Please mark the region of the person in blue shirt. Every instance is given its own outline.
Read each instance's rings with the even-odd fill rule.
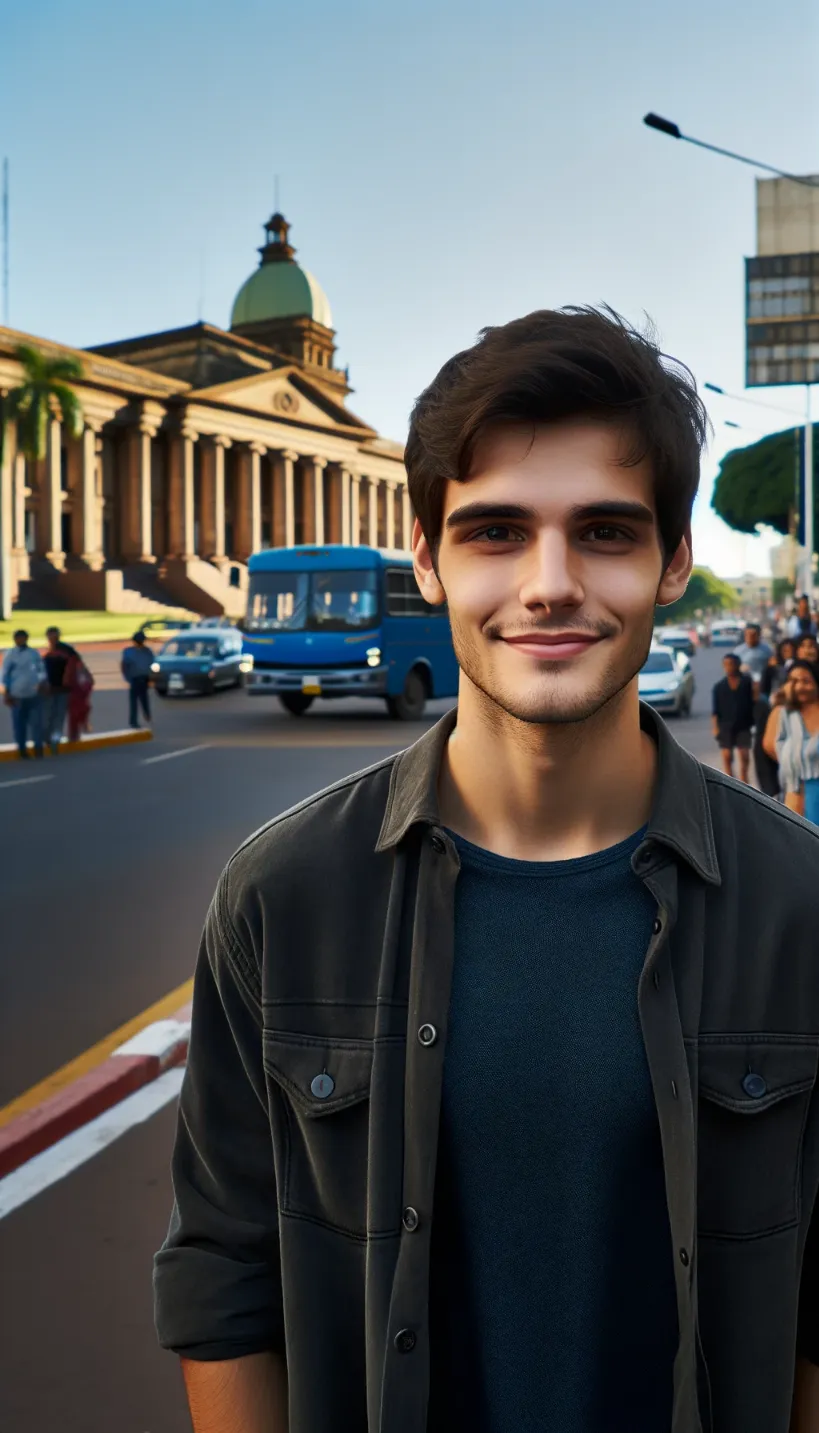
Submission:
[[[42,713],[43,694],[47,686],[46,669],[40,654],[28,645],[28,633],[20,628],[14,635],[14,645],[5,655],[0,673],[0,680],[4,689],[4,702],[11,710],[14,737],[21,759],[28,759],[28,738],[30,732],[36,757],[43,758]]]
[[[145,632],[139,630],[132,639],[132,645],[124,650],[121,661],[121,672],[129,687],[129,724],[134,729],[139,728],[138,709],[142,710],[146,723],[150,726],[151,716],[148,692],[153,661],[153,654],[146,644]]]

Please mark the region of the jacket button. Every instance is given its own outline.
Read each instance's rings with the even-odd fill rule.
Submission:
[[[444,854],[446,851],[446,844],[441,835],[436,832],[431,835],[430,843],[433,850],[436,854]]]
[[[437,1039],[437,1031],[433,1024],[423,1024],[418,1031],[418,1038],[420,1043],[426,1047],[431,1046]]]
[[[754,1099],[762,1098],[767,1092],[767,1084],[764,1078],[760,1074],[749,1072],[742,1081],[742,1087],[745,1093],[750,1097]]]
[[[655,935],[659,935],[663,928],[663,924],[661,919],[659,917],[655,919],[653,927],[653,932]]]
[[[409,1353],[416,1347],[416,1335],[412,1330],[404,1329],[397,1333],[394,1339],[394,1347],[401,1353]]]
[[[419,1222],[419,1216],[416,1210],[411,1206],[407,1206],[403,1212],[402,1220],[404,1228],[409,1232],[413,1232],[418,1228]]]
[[[636,854],[636,860],[638,865],[642,867],[648,866],[651,862],[653,858],[653,847],[650,845],[644,845]]]
[[[687,1250],[684,1247],[679,1249],[679,1255],[680,1261],[684,1267],[689,1267],[689,1255]]]
[[[333,1093],[335,1086],[333,1078],[325,1072],[313,1077],[310,1088],[313,1095],[319,1099],[324,1099],[329,1097]]]

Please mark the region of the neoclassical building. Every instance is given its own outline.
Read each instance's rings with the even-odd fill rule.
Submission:
[[[347,407],[348,373],[335,367],[335,336],[328,299],[317,282],[296,260],[287,222],[278,212],[267,222],[259,265],[236,294],[229,331],[205,323],[80,350],[0,327],[0,393],[16,386],[22,373],[14,348],[26,342],[47,355],[70,355],[80,360],[83,376],[75,385],[85,420],[80,437],[70,437],[55,414],[49,425],[47,456],[35,464],[16,451],[13,426],[4,448],[2,493],[10,542],[12,595],[18,602],[129,611],[166,603],[209,614],[242,613],[248,556],[258,548],[306,542],[366,543],[393,548],[409,547],[411,518],[401,444],[385,440]]]

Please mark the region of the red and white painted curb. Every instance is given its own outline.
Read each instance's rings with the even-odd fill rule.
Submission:
[[[117,1049],[101,1064],[34,1108],[20,1115],[0,1130],[0,1179],[18,1169],[32,1158],[88,1123],[186,1059],[190,1029],[190,1009],[189,1005],[170,1018],[149,1025]]]

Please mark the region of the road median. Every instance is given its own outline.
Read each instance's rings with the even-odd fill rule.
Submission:
[[[141,1030],[118,1048],[105,1060],[64,1088],[18,1116],[0,1130],[0,1178],[10,1174],[35,1156],[91,1121],[171,1068],[186,1061],[190,1029],[190,1008],[187,1004],[171,1018],[157,1021]]]
[[[76,755],[108,748],[142,743],[152,740],[154,732],[149,728],[113,730],[105,732],[84,734],[76,741],[62,739],[59,749],[59,755]],[[18,749],[14,743],[0,744],[0,762],[11,762],[20,760]],[[29,754],[33,753],[33,745],[29,741],[28,746]],[[47,744],[46,756],[50,755]]]

